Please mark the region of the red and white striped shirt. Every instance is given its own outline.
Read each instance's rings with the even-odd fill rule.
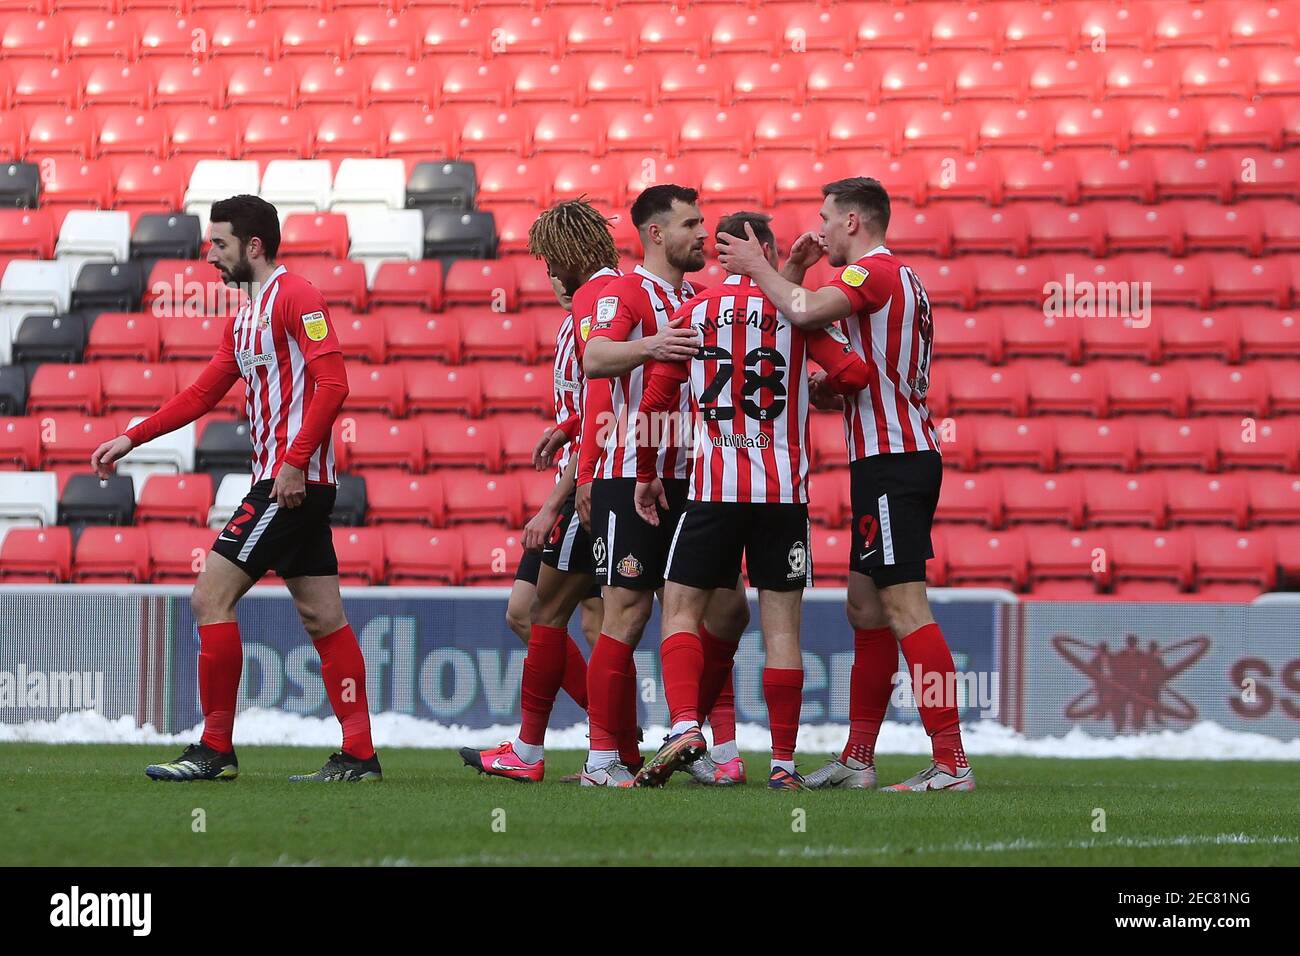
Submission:
[[[618,341],[630,341],[655,335],[685,300],[694,296],[694,289],[687,281],[678,289],[639,265],[632,272],[613,280],[605,286],[597,303],[590,333],[586,338],[605,337]],[[613,425],[600,429],[605,439],[595,465],[594,478],[636,478],[637,471],[635,431],[644,387],[644,366],[638,366],[622,376],[609,380],[612,399]],[[660,478],[688,478],[686,448],[666,442],[659,449],[656,468]],[[689,412],[689,396],[683,388],[676,409],[684,423]]]
[[[671,402],[669,386],[687,379],[695,423],[695,445],[689,497],[698,502],[807,503],[808,455],[807,451],[808,403],[807,358],[811,356],[835,382],[862,389],[869,381],[869,369],[837,328],[806,333],[792,325],[750,279],[732,274],[720,285],[689,300],[678,311],[702,337],[701,351],[689,363],[656,363],[650,374],[644,401],[648,411],[657,411],[663,401]],[[642,462],[642,477],[648,477],[649,455]]]
[[[314,387],[306,373],[307,363],[320,356],[342,351],[322,294],[306,280],[279,267],[268,277],[255,298],[246,301],[226,330],[212,365],[243,377],[247,386],[246,410],[253,446],[253,482],[274,478],[285,456],[297,436],[313,400]],[[304,470],[305,481],[332,484],[337,482],[332,434],[328,430],[320,446],[315,449]]]
[[[854,348],[874,370],[879,386],[859,393],[855,401],[846,401],[845,416],[846,439],[851,461],[875,455],[940,449],[925,397],[928,390],[933,328],[929,299],[919,278],[883,245],[869,251],[855,263],[845,266],[831,284],[846,294],[855,312],[841,323]]]
[[[557,425],[562,425],[570,419],[581,414],[583,374],[575,343],[574,316],[568,313],[563,321],[557,334],[555,359],[553,368],[555,409],[555,420]],[[557,480],[569,463],[576,441],[562,446],[557,459]]]

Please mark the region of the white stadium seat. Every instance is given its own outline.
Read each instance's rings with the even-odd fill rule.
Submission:
[[[57,241],[56,257],[60,259],[70,256],[86,257],[100,260],[120,262],[129,260],[130,246],[130,214],[125,211],[105,211],[71,210],[66,215]]]
[[[71,280],[67,263],[56,260],[37,260],[17,259],[10,262],[0,282],[0,306],[24,306],[28,315],[45,311],[53,313],[65,313],[69,311],[71,295]]]
[[[367,272],[367,285],[373,285],[375,273],[384,260],[419,260],[423,255],[424,223],[423,214],[418,210],[374,211],[353,211],[347,214],[350,239],[349,258],[364,262]]]
[[[282,223],[287,215],[294,212],[314,212],[325,211],[329,206],[331,191],[331,175],[329,160],[273,160],[268,163],[262,180],[260,194],[262,198],[276,206]]]
[[[184,199],[184,212],[199,216],[202,230],[206,235],[210,208],[214,202],[241,194],[256,195],[259,188],[258,163],[254,160],[205,160],[196,163]]]
[[[191,423],[130,451],[118,464],[118,472],[132,476],[135,480],[136,495],[138,500],[148,474],[173,474],[188,473],[194,471],[195,445],[195,424]],[[144,415],[132,417],[129,427],[145,419]]]
[[[406,207],[405,185],[406,177],[404,162],[399,159],[347,159],[341,160],[335,179],[329,206],[330,211],[345,212],[362,209],[383,209],[400,210]]]
[[[228,474],[222,480],[216,494],[214,503],[209,512],[208,526],[215,530],[222,527],[239,506],[251,489],[252,474]]]
[[[27,525],[47,526],[56,524],[58,505],[58,480],[54,472],[0,472],[0,520]]]

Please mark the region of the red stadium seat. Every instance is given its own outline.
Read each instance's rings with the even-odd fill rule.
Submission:
[[[350,412],[371,412],[378,411],[399,418],[406,416],[406,389],[401,366],[370,366],[351,364],[347,368],[349,394],[343,407]]]
[[[960,358],[978,358],[993,364],[1002,364],[1004,348],[1003,337],[1003,314],[997,310],[984,310],[965,312],[946,309],[934,314],[934,356],[939,359]],[[891,231],[891,250],[898,248]]]
[[[250,108],[243,112],[242,157],[246,159],[270,160],[275,159],[304,159],[312,156],[314,129],[311,118],[307,113],[295,110],[291,111],[268,107]]]
[[[1055,471],[1057,454],[1056,443],[1056,419],[1019,419],[991,417],[985,419],[957,421],[958,436],[964,429],[968,435],[973,428],[977,463],[982,467],[1027,465],[1046,471]]]
[[[947,383],[950,405],[953,413],[996,412],[1023,417],[1028,411],[1028,395],[1025,374],[1018,366],[990,367],[976,363],[949,362],[941,370]]]
[[[1293,415],[1300,411],[1300,378],[1294,358],[1287,360],[1280,360],[1257,363],[1243,367],[1244,374],[1253,378],[1265,378],[1267,385],[1271,415]]]
[[[27,138],[29,151],[43,155],[72,156],[82,159],[90,159],[96,155],[96,130],[92,116],[87,113],[71,113],[65,110],[45,108],[31,110]]]
[[[925,188],[929,199],[975,199],[994,205],[1000,205],[1003,199],[1003,174],[1001,161],[993,154],[970,157],[960,157],[935,154],[923,157],[926,173]]]
[[[152,474],[146,478],[136,507],[135,516],[137,523],[156,522],[176,522],[196,526],[205,526],[213,500],[213,489],[212,476],[204,472],[193,474],[168,475]]]
[[[876,101],[885,102],[904,100],[931,100],[943,103],[952,102],[953,76],[955,65],[946,60],[902,52],[878,53],[879,89]]]
[[[1291,311],[1256,307],[1236,310],[1239,317],[1243,356],[1248,359],[1263,357],[1292,357],[1300,352],[1300,319]]]
[[[164,59],[153,63],[154,87],[154,105],[159,106],[202,106],[211,109],[222,109],[225,105],[225,67],[218,63],[201,63],[186,59]]]
[[[1162,413],[1178,417],[1186,417],[1188,405],[1186,372],[1179,366],[1152,367],[1124,362],[1107,363],[1108,388],[1113,414],[1140,413]]]
[[[1177,150],[1158,150],[1149,154],[1157,193],[1161,199],[1178,198],[1204,198],[1227,204],[1232,201],[1234,180],[1240,178],[1237,173],[1241,166],[1233,167],[1227,154],[1216,153],[1200,154]]]
[[[1099,204],[1089,204],[1078,207],[1063,206],[1053,203],[1036,203],[1025,210],[1029,248],[1031,253],[1080,252],[1099,257],[1105,255],[1107,223],[1106,216]]]
[[[1162,354],[1160,328],[1148,319],[1140,322],[1127,317],[1104,316],[1085,320],[1082,325],[1084,352],[1087,359],[1106,359],[1129,358],[1151,363],[1160,361]],[[1167,310],[1162,310],[1162,314],[1167,314]]]
[[[172,118],[169,139],[173,155],[190,154],[205,158],[218,158],[233,159],[242,155],[241,125],[233,112],[187,109],[177,111]]]
[[[359,360],[370,363],[382,364],[387,358],[385,327],[382,317],[372,314],[359,314],[337,309],[332,315],[333,325],[346,359]]]
[[[465,583],[472,585],[509,585],[522,555],[522,542],[520,534],[507,525],[471,525],[463,529],[465,548]]]
[[[553,427],[554,421],[551,415],[497,413],[489,419],[496,424],[500,438],[503,466],[508,469],[532,469],[532,453],[537,441],[546,429]]]
[[[71,109],[80,108],[83,92],[82,66],[74,63],[68,64],[31,60],[14,62],[11,68],[13,105],[17,107],[45,105],[56,105]],[[24,127],[23,117],[9,114],[15,126]]]
[[[52,363],[38,365],[29,387],[27,406],[30,414],[49,411],[76,410],[91,415],[99,415],[103,402],[103,388],[100,366],[67,365]]]
[[[1297,446],[1297,431],[1294,420],[1286,419],[1263,421],[1235,418],[1215,419],[1217,431],[1220,467],[1225,470],[1237,468],[1268,468],[1295,471],[1300,450]]]
[[[96,138],[99,156],[126,154],[133,157],[143,155],[162,158],[169,155],[167,122],[159,113],[128,107],[107,107],[100,112]]]
[[[1075,54],[1063,55],[1059,52],[1035,54],[1030,58],[1026,76],[1026,97],[1030,100],[1066,100],[1093,101],[1099,97],[1103,80],[1102,59],[1089,51],[1085,50]]]
[[[1242,256],[1221,253],[1216,255],[1201,256],[1192,261],[1196,272],[1209,277],[1214,301],[1217,305],[1248,304],[1265,304],[1277,308],[1289,308],[1291,301],[1291,275],[1284,259],[1279,257],[1255,260]]]
[[[1083,414],[1104,418],[1108,409],[1105,370],[1093,366],[1073,367],[1051,361],[1031,361],[1019,363],[1027,384],[1029,412],[1034,415],[1049,414]]]
[[[1168,531],[1129,529],[1111,536],[1110,559],[1113,565],[1112,572],[1117,582],[1166,580],[1184,591],[1191,586],[1193,578],[1193,558],[1192,541],[1187,532],[1179,530]]]
[[[453,414],[433,414],[421,416],[420,421],[423,429],[427,468],[432,471],[450,467],[473,467],[495,472],[502,469],[502,429],[495,418],[472,420]]]
[[[1300,63],[1297,63],[1292,41],[1288,40],[1286,48],[1282,48],[1259,51],[1255,57],[1255,75],[1253,79],[1259,94],[1266,96],[1292,96],[1300,94]]]
[[[819,53],[808,53],[799,59],[804,60],[804,80],[805,98],[808,104],[847,103],[858,105],[866,101],[870,103],[879,89],[880,71],[873,61],[849,59],[837,54]]]
[[[113,203],[113,184],[112,167],[105,160],[93,160],[88,162],[62,161],[46,163],[42,169],[41,205],[55,216],[57,225],[61,225],[63,215],[72,208],[83,209],[109,209]]]
[[[68,581],[71,576],[73,549],[71,531],[66,527],[33,528],[17,527],[9,529],[0,548],[0,583],[60,583]]]
[[[367,292],[365,280],[365,269],[362,263],[348,260],[331,260],[307,257],[293,260],[290,267],[319,290],[330,306],[341,305],[359,312],[366,308]]]
[[[518,308],[518,280],[513,265],[507,261],[460,259],[455,261],[447,271],[444,283],[444,300],[447,305],[468,305],[489,306],[500,311],[515,312]]]
[[[628,60],[620,56],[604,57],[597,56],[572,62],[582,67],[581,94],[588,103],[608,102],[649,106],[654,102],[656,83],[655,70],[648,61]],[[520,94],[516,85],[516,98]]]
[[[1034,528],[1025,535],[1029,579],[1035,584],[1044,581],[1060,581],[1087,582],[1094,587],[1106,587],[1109,583],[1112,570],[1112,534],[1104,529],[1074,530]]]
[[[691,56],[663,58],[657,65],[658,82],[655,100],[659,103],[705,103],[717,106],[728,101],[731,74],[730,66],[719,60],[701,60]]]
[[[1131,420],[1089,421],[1063,417],[1055,420],[1056,445],[1059,467],[1064,468],[1117,468],[1124,471],[1135,470],[1137,454],[1136,428]]]
[[[1205,145],[1210,149],[1251,146],[1272,150],[1283,149],[1286,123],[1282,109],[1276,101],[1251,102],[1232,100],[1206,101],[1202,109]]]
[[[1151,283],[1152,303],[1159,305],[1183,305],[1195,308],[1207,308],[1211,300],[1211,274],[1195,259],[1179,260],[1156,254],[1134,254],[1124,258],[1132,276]]]
[[[537,361],[534,330],[525,319],[526,313],[498,313],[482,310],[466,309],[461,311],[462,345],[464,359],[470,361],[485,359],[509,359],[530,364]]]
[[[948,581],[951,586],[998,586],[1016,590],[1024,589],[1028,579],[1028,564],[1024,537],[1018,530],[992,531],[980,528],[948,528],[944,534],[944,545],[947,553]]]
[[[138,108],[149,108],[153,103],[153,73],[146,64],[129,64],[114,60],[104,60],[85,64],[83,101],[85,106],[132,106]]]
[[[531,125],[519,111],[508,111],[488,106],[469,106],[461,114],[458,137],[461,152],[465,154],[494,153],[505,153],[517,156],[528,156],[533,150],[533,131]],[[582,115],[573,110],[564,114],[565,118],[576,116],[582,123]],[[548,127],[554,133],[555,127]]]
[[[105,411],[135,411],[152,413],[177,392],[176,369],[171,365],[130,362],[104,362],[99,365],[102,375]]]
[[[1054,261],[1044,257],[1021,259],[1011,256],[984,256],[976,260],[965,260],[974,273],[976,300],[982,304],[1042,304],[1049,283],[1058,280],[1053,268]],[[924,277],[932,301],[936,300],[928,279]]]
[[[363,61],[343,62],[333,62],[322,60],[310,60],[298,66],[298,79],[297,92],[298,102],[303,105],[336,104],[359,109],[367,104],[367,89],[370,79],[370,71],[363,65]]]
[[[1079,197],[1079,174],[1075,156],[1065,154],[1046,157],[1017,152],[999,153],[1001,174],[998,178],[1005,200],[1047,200],[1075,204]],[[1031,227],[1035,224],[1031,216]]]
[[[151,564],[148,535],[143,528],[91,526],[83,530],[76,545],[71,581],[143,583],[150,581]]]
[[[1252,474],[1243,483],[1249,498],[1249,511],[1252,522],[1256,525],[1285,523],[1290,524],[1300,523],[1300,477],[1293,475],[1271,474]]]
[[[1156,184],[1153,160],[1166,154],[1153,152],[1131,155],[1122,155],[1109,150],[1101,151],[1092,150],[1073,154],[1079,173],[1079,196],[1085,200],[1105,198],[1112,199],[1136,199],[1145,203],[1154,202],[1156,195]]]
[[[285,13],[281,16],[279,28],[281,55],[286,56],[310,55],[347,61],[350,54],[350,37],[343,19],[333,19],[315,11],[300,10]]]
[[[954,251],[958,254],[981,252],[999,252],[1021,257],[1028,255],[1028,224],[1024,210],[1020,207],[993,208],[977,203],[954,203],[948,207],[951,216]]]
[[[445,498],[442,478],[438,474],[412,475],[390,470],[375,470],[365,472],[367,496],[367,521],[372,524],[396,522],[416,523],[440,527],[446,520]]]
[[[974,308],[976,303],[975,285],[976,271],[968,260],[942,260],[914,257],[907,264],[922,281],[932,305],[947,305],[967,309]]]
[[[831,6],[795,4],[775,6],[780,18],[780,38],[782,49],[801,54],[807,53],[830,52],[837,54],[841,60],[851,56],[856,42],[857,21],[854,9],[844,6]]]
[[[810,548],[813,558],[815,584],[822,586],[842,586],[847,583],[849,572],[849,554],[851,546],[851,535],[849,531],[823,528],[814,525],[810,532]]]
[[[934,5],[930,20],[930,39],[929,48],[936,51],[949,50],[991,52],[1000,47],[1003,23],[999,10],[980,8],[970,9],[956,4]]]
[[[337,527],[332,530],[334,549],[338,560],[340,583],[345,586],[370,586],[384,583],[386,571],[385,534],[392,526],[388,528],[371,528]]]
[[[386,104],[409,105],[428,112],[438,105],[441,72],[434,61],[411,62],[398,58],[386,58],[377,62],[371,74],[367,91],[367,105]],[[398,42],[410,43],[410,32],[402,28],[397,38]],[[361,49],[354,47],[354,53],[362,53]]]
[[[1154,528],[1164,528],[1166,524],[1167,501],[1163,476],[1156,474],[1117,474],[1098,472],[1088,476],[1084,484],[1085,509],[1088,523],[1094,525],[1139,525]]]
[[[149,211],[161,210],[168,211],[181,209],[190,174],[183,161],[160,162],[146,157],[133,157],[114,163],[119,169],[116,184],[116,205],[118,209]]]
[[[1276,586],[1278,558],[1273,536],[1265,532],[1242,532],[1226,529],[1206,528],[1197,530],[1193,538],[1197,584],[1220,582],[1253,584],[1265,591],[1271,590]]]
[[[1028,523],[1063,523],[1072,528],[1083,527],[1085,480],[1079,472],[1048,474],[1009,469],[986,474],[998,476],[1001,481],[1005,522],[1009,525]]]
[[[844,421],[841,414],[813,414],[808,418],[809,437],[807,450],[809,454],[811,468],[817,470],[834,467],[844,462],[845,448]]]
[[[787,58],[783,60],[774,60],[763,57],[743,57],[727,64],[730,74],[729,90],[725,94],[724,103],[777,102],[800,105],[804,102],[807,79],[807,72],[802,58]]]
[[[0,254],[24,258],[53,259],[57,235],[53,218],[46,210],[13,209],[0,211]]]
[[[1225,16],[1224,26],[1227,36],[1228,45],[1232,47],[1259,46],[1291,46],[1297,33],[1297,10],[1265,0],[1252,0],[1247,2],[1233,4]]]
[[[99,315],[90,331],[85,356],[87,361],[106,359],[135,359],[142,362],[156,362],[159,358],[161,348],[159,320],[151,313],[114,313],[106,312]]]
[[[385,307],[374,310],[384,323],[388,353],[392,358],[433,359],[455,363],[460,362],[460,324],[456,313],[435,314],[419,309],[407,307]]]
[[[37,58],[52,59],[60,63],[68,60],[70,51],[70,39],[65,18],[34,13],[22,12],[9,14],[4,20],[0,20],[0,49],[6,58]]]
[[[417,306],[427,311],[441,309],[442,299],[443,271],[441,263],[435,260],[410,262],[385,262],[380,265],[370,292],[371,306]]]
[[[528,411],[533,410],[544,413],[553,409],[552,375],[549,368],[523,366],[507,362],[492,362],[481,364],[484,408],[493,411]]]
[[[1078,48],[1085,51],[1099,43],[1103,49],[1130,47],[1144,49],[1151,49],[1153,27],[1149,10],[1144,7],[1117,6],[1097,3],[1084,8],[1074,22]]]
[[[458,411],[477,417],[482,413],[484,400],[483,379],[485,374],[483,365],[451,366],[429,363],[401,363],[412,370],[406,377],[410,410],[414,413],[433,411]]]
[[[1115,149],[1124,154],[1129,149],[1130,131],[1128,112],[1124,105],[1112,102],[1095,104],[1067,101],[1055,109],[1055,122],[1048,134],[1056,148],[1100,148]]]
[[[40,425],[36,417],[0,417],[0,469],[26,471],[37,470],[41,459],[41,448]]]
[[[498,243],[498,254],[511,256],[513,262],[516,255],[527,251],[529,229],[537,217],[537,210],[533,205],[511,204],[494,206],[492,212],[495,220]]]
[[[1205,475],[1169,472],[1164,477],[1171,524],[1175,525],[1188,524],[1227,524],[1235,528],[1243,528],[1247,526],[1248,504],[1247,492],[1250,484],[1261,478],[1282,477],[1278,476],[1251,476],[1247,481],[1247,476],[1239,474]]]
[[[1182,102],[1177,104],[1138,102],[1131,107],[1129,118],[1129,136],[1132,148],[1169,146],[1195,150],[1202,148],[1206,135],[1205,119],[1201,109],[1193,102]]]
[[[1105,204],[1106,238],[1111,253],[1150,251],[1158,251],[1181,256],[1184,246],[1184,221],[1180,204],[1168,203],[1152,206],[1129,203],[1112,202]]]
[[[349,158],[380,157],[386,155],[385,135],[386,127],[382,117],[376,111],[365,111],[349,106],[326,106],[318,115],[315,133],[314,158]]]
[[[1158,100],[1168,100],[1175,97],[1179,87],[1179,63],[1172,54],[1152,54],[1135,50],[1113,50],[1106,53],[1102,94],[1105,99],[1128,98],[1140,98]]]
[[[1227,366],[1215,360],[1183,363],[1188,385],[1189,409],[1192,415],[1211,414],[1234,414],[1260,417],[1269,414],[1269,384],[1266,369],[1255,366]]]
[[[947,258],[952,254],[952,230],[951,213],[947,207],[934,205],[918,208],[895,203],[891,209],[889,240],[891,250],[901,253],[915,252]]]
[[[174,9],[155,11],[143,11],[138,17],[141,57],[173,57],[204,61],[208,59],[214,39],[208,21],[203,15],[178,17]],[[208,41],[195,50],[196,30],[204,31]]]
[[[226,74],[226,102],[228,106],[257,106],[274,107],[280,110],[293,109],[297,104],[298,71],[296,65],[289,61],[268,63],[259,58],[247,58],[241,57],[225,64]]]
[[[968,153],[973,152],[982,136],[981,116],[964,103],[960,108],[931,103],[909,104],[891,107],[885,106],[871,110],[858,122],[844,126],[842,117],[836,116],[828,132],[828,148],[855,148],[860,145],[875,147],[889,147],[897,129],[902,131],[893,145],[894,152],[918,149],[944,149]],[[994,104],[979,112],[987,114],[1000,109],[1002,104]],[[1030,145],[1021,143],[990,143],[983,145]],[[1035,130],[1032,146],[1040,143]]]
[[[1254,57],[1241,52],[1229,53],[1214,51],[1199,51],[1182,58],[1180,81],[1182,97],[1205,96],[1241,96],[1249,98],[1253,96],[1256,75]]]
[[[883,150],[892,148],[896,133],[883,122],[879,113],[874,110],[860,117],[848,112],[828,114],[820,103],[797,108],[775,104],[762,104],[755,107],[753,140],[755,151],[777,159],[792,152],[807,156],[812,153],[820,154],[826,149]],[[847,160],[832,156],[827,161],[843,163]],[[891,196],[905,197],[891,187]],[[860,154],[855,152],[852,158],[857,159]]]
[[[84,468],[94,450],[103,443],[122,433],[115,421],[109,418],[90,418],[77,413],[53,412],[36,414],[29,401],[29,413],[38,418],[43,456],[43,467],[48,469],[65,464],[75,464]]]
[[[842,527],[852,518],[850,504],[850,482],[848,469],[837,468],[833,470],[821,472],[811,479],[809,485],[809,517],[814,523],[830,527]]]
[[[606,126],[600,137],[604,149],[610,152],[637,152],[652,155],[664,154],[670,157],[676,156],[679,128],[674,115],[662,109],[651,110],[640,106],[615,104],[606,110]]]
[[[962,54],[955,57],[948,68],[953,72],[953,93],[957,102],[975,100],[1004,100],[1023,102],[1026,94],[1027,72],[1024,61],[1017,56],[1007,57],[975,56]]]
[[[1215,423],[1204,420],[1173,420],[1154,417],[1140,420],[1137,428],[1139,465],[1144,468],[1161,468],[1192,467],[1212,472],[1217,468],[1218,448]]]
[[[506,70],[506,81],[503,89],[484,90],[484,93],[500,93],[503,98],[495,101],[502,104],[517,103],[562,103],[572,107],[584,105],[584,89],[589,80],[585,66],[572,59],[558,62],[548,57],[512,57],[508,60],[488,61],[484,67],[499,65]],[[489,69],[479,74],[485,76],[493,76]]]
[[[387,583],[394,586],[409,585],[427,586],[461,584],[464,573],[464,540],[460,532],[453,530],[433,530],[400,525],[388,525],[383,528],[385,554],[388,562]]]
[[[470,470],[453,469],[442,472],[445,489],[448,522],[452,524],[470,522],[499,521],[503,519],[512,527],[520,527],[523,522],[523,506],[522,491],[516,478],[511,474],[496,475]]]
[[[1156,8],[1153,12],[1153,24],[1154,44],[1156,49],[1195,47],[1206,47],[1217,48],[1223,45],[1225,29],[1220,13],[1221,7],[1196,3],[1169,3]]]
[[[161,357],[164,361],[209,359],[215,353],[221,342],[226,320],[212,317],[189,317],[183,316],[164,321],[161,325]]]
[[[348,223],[346,216],[340,213],[318,212],[314,213],[294,212],[285,217],[281,231],[281,254],[289,256],[302,256],[315,255],[333,259],[345,259],[349,248]]]
[[[353,56],[381,55],[394,58],[393,62],[405,66],[407,61],[418,60],[421,41],[418,23],[413,23],[410,17],[400,17],[376,7],[355,11],[352,18],[351,50]],[[425,95],[432,95],[437,88],[435,83],[423,87]]]
[[[974,523],[995,529],[1003,527],[1003,491],[1001,482],[996,473],[967,474],[958,472],[948,474],[942,484],[935,520],[946,523]]]
[[[1004,311],[1003,338],[1006,358],[1055,358],[1077,365],[1082,359],[1082,341],[1081,330],[1084,320],[1063,315],[1047,314],[1040,308],[1011,308]]]
[[[349,468],[401,468],[411,472],[421,472],[424,460],[423,433],[418,421],[390,419],[376,414],[356,414],[344,413],[335,421],[334,444],[339,454],[345,455]]]
[[[1237,313],[1230,311],[1204,312],[1166,308],[1161,313],[1160,332],[1163,354],[1169,358],[1192,357],[1214,357],[1230,363],[1239,362],[1241,357],[1241,331]]]
[[[274,17],[270,14],[259,15],[233,11],[214,13],[211,19],[209,44],[212,57],[231,56],[244,56],[255,57],[265,60],[275,60],[279,58],[280,38]]]

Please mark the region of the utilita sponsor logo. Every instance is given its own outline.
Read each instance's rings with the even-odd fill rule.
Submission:
[[[73,885],[68,893],[56,893],[51,898],[50,925],[56,927],[68,928],[87,927],[130,927],[135,937],[148,936],[151,931],[151,893],[82,893],[77,885]]]
[[[0,709],[25,709],[54,708],[68,710],[91,710],[101,713],[104,697],[104,672],[49,672],[34,670],[29,672],[25,664],[20,663],[15,671],[0,671]]]

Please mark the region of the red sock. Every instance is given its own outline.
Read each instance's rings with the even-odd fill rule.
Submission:
[[[669,636],[661,643],[661,656],[666,699],[672,724],[687,721],[699,722],[700,680],[703,667],[703,651],[700,640],[693,632],[678,632]]]
[[[566,629],[533,623],[531,627],[521,684],[521,705],[522,717],[519,739],[525,743],[539,746],[544,743],[546,730],[556,698],[565,675],[567,659],[566,645],[570,644]]]
[[[874,764],[874,748],[888,707],[898,663],[898,643],[889,627],[855,630],[855,653],[850,675],[850,694],[849,705],[850,733],[840,760],[845,761],[852,758],[869,765]]]
[[[633,648],[602,632],[593,650],[588,665],[588,713],[591,750],[618,751],[626,712],[625,702],[626,680],[625,673]]]
[[[374,756],[366,689],[365,662],[355,634],[349,625],[345,624],[341,629],[314,641],[321,660],[321,673],[332,708],[342,727],[343,737],[342,750],[351,756],[364,760]]]
[[[619,695],[620,711],[619,760],[628,766],[634,767],[640,764],[643,758],[640,751],[637,674],[634,656],[629,652],[624,669],[620,674]]]
[[[950,772],[968,765],[961,742],[959,720],[955,697],[956,691],[955,666],[949,649],[937,623],[930,623],[905,636],[900,643],[913,683],[913,690],[922,722],[932,741],[933,759]],[[939,705],[926,700],[927,694],[934,695],[936,684],[943,689]],[[916,675],[919,668],[922,682],[917,686]]]
[[[738,644],[719,639],[701,625],[700,637],[704,658],[700,681],[700,693],[699,712],[701,716],[707,715],[713,728],[716,746],[718,742],[718,727],[712,713],[720,701],[724,690],[731,691],[731,673]],[[731,699],[730,722],[732,727],[731,736],[725,739],[734,739],[734,695],[729,694]],[[727,715],[719,715],[725,720]]]
[[[237,622],[231,621],[199,626],[200,649],[198,671],[201,708],[204,715],[204,732],[200,741],[205,745],[222,753],[233,750],[232,738],[238,690],[242,669],[242,646]]]
[[[574,639],[568,638],[562,687],[577,704],[585,711],[588,703],[587,691],[587,663]]]
[[[734,741],[736,736],[736,714],[732,675],[729,670],[725,681],[713,707],[708,713],[708,719],[712,732],[712,743],[714,747]]]
[[[804,674],[802,669],[788,669],[764,668],[762,677],[764,697],[767,705],[772,744],[772,756],[774,760],[793,760],[799,722]]]

